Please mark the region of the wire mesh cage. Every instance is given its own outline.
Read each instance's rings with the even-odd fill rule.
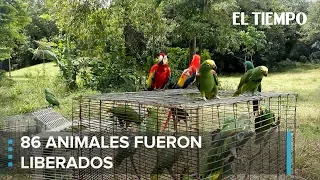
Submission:
[[[21,161],[18,157],[29,155],[28,154],[28,149],[24,149],[20,148],[20,138],[23,136],[30,136],[34,134],[38,133],[41,131],[41,127],[37,124],[37,122],[31,114],[24,114],[26,115],[21,115],[4,117],[0,117],[0,143],[4,146],[1,146],[0,151],[0,168],[4,168],[8,167],[8,161],[12,162],[14,164]],[[9,160],[8,157],[9,154],[12,155],[12,159]],[[12,140],[12,143],[9,144],[8,140]],[[7,149],[11,146],[12,150],[12,151]]]
[[[144,144],[136,148],[130,146],[124,149],[118,148],[110,148],[76,149],[75,156],[98,157],[112,156],[114,167],[109,169],[103,168],[90,168],[77,170],[74,174],[74,179],[216,179],[228,177],[234,179],[248,177],[252,179],[259,178],[279,178],[284,175],[288,164],[286,153],[286,132],[295,130],[297,94],[265,92],[257,96],[249,96],[231,97],[233,93],[226,91],[219,91],[221,99],[204,101],[199,96],[198,89],[182,89],[151,92],[121,93],[113,93],[91,96],[83,96],[74,100],[73,107],[73,135],[84,136],[95,136],[109,138],[113,136],[129,136],[129,142],[136,135],[144,135],[148,136]],[[201,147],[173,148],[166,148],[160,149],[147,147],[152,144],[151,137],[164,136],[171,137],[191,137],[201,138]],[[293,153],[293,161],[288,163],[294,168],[294,152]],[[294,132],[292,148],[294,150]]]
[[[45,149],[42,147],[38,149],[30,147],[28,148],[21,148],[21,138],[24,136],[31,138],[35,136],[40,136],[43,146],[49,135],[58,135],[53,133],[59,132],[58,134],[61,135],[59,131],[63,130],[71,125],[71,121],[67,120],[63,116],[59,114],[52,108],[46,108],[30,113],[20,115],[4,117],[0,117],[0,142],[3,146],[0,147],[0,168],[11,168],[20,169],[16,173],[26,174],[25,177],[30,177],[34,179],[65,179],[70,176],[70,171],[64,171],[60,169],[50,169],[45,170],[29,168],[21,169],[22,164],[27,166],[31,164],[30,158],[39,157],[44,157],[48,156],[48,149]],[[59,150],[54,150],[51,154],[51,156],[58,156],[63,155],[70,156],[67,152],[71,150],[57,149]],[[53,131],[49,134],[48,131]],[[24,158],[23,163],[21,158]]]
[[[39,141],[41,145],[39,148],[33,148],[30,152],[30,158],[42,158],[44,159],[44,163],[47,163],[47,157],[55,158],[59,158],[61,161],[65,161],[61,159],[68,159],[73,156],[72,149],[68,148],[60,147],[62,148],[46,147],[46,146],[49,141],[50,136],[53,140],[52,142],[59,142],[58,138],[65,140],[66,140],[66,137],[72,136],[72,134],[67,132],[46,132],[44,133],[40,133],[33,136],[31,138],[36,136],[39,137]],[[53,168],[47,168],[49,167],[43,168],[36,168],[32,167],[32,171],[31,176],[32,179],[41,180],[59,179],[63,180],[67,180],[72,179],[72,175],[73,171],[72,168],[67,168],[67,162],[62,163],[63,167],[57,167],[57,160],[50,164],[52,164]],[[30,164],[31,159],[28,164]]]

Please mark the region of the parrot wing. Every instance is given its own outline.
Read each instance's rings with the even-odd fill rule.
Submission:
[[[110,111],[114,116],[118,117],[119,121],[126,121],[127,123],[134,122],[139,125],[140,125],[143,120],[143,119],[135,110],[130,107],[126,105],[119,105],[121,106],[112,107],[110,110]]]
[[[167,67],[166,76],[167,78],[163,85],[162,89],[166,87],[166,86],[170,80],[171,76],[171,71],[170,67]]]
[[[52,105],[54,106],[58,106],[61,104],[59,102],[54,95],[48,94],[46,94],[45,97],[47,101],[48,102]]]
[[[214,76],[214,81],[217,87],[219,84],[219,82],[217,74],[214,70],[212,70],[213,78]]]
[[[261,92],[262,88],[261,87],[261,82],[258,87],[258,92]]]
[[[147,88],[148,90],[152,90],[152,87],[156,73],[157,65],[156,63],[155,66],[154,64],[150,70],[147,82]]]
[[[240,95],[242,86],[249,81],[250,78],[252,74],[253,70],[252,68],[251,70],[249,70],[241,77],[240,82],[238,86],[237,90],[234,94],[233,96],[237,96]]]
[[[196,72],[192,72],[192,69],[188,68],[189,69],[185,69],[181,75],[177,83],[175,88],[186,88],[193,84],[196,79]],[[191,76],[187,76],[186,74],[187,73]]]
[[[55,97],[55,96],[50,90],[46,89],[45,92],[46,95],[49,95]]]

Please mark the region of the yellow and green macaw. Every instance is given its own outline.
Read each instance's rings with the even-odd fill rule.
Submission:
[[[253,95],[257,94],[258,88],[263,78],[264,77],[268,75],[268,68],[264,66],[258,66],[258,67],[248,70],[241,78],[237,90],[234,94],[233,97],[238,96],[241,94],[247,93],[251,93]]]
[[[221,97],[217,96],[218,92],[218,87],[219,83],[217,75],[215,71],[218,68],[213,60],[205,60],[201,65],[199,71],[199,73],[196,78],[197,86],[201,94],[202,99],[206,100],[209,99],[217,98],[218,99]]]
[[[252,62],[250,61],[245,61],[244,65],[245,69],[245,73],[246,72],[249,70],[254,69],[254,66]],[[254,102],[253,100],[253,112],[256,113],[258,111],[259,107],[259,102],[255,100]],[[260,83],[257,90],[260,94],[261,91],[261,83]]]

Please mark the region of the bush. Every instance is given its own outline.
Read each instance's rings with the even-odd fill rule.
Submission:
[[[109,92],[138,91],[144,88],[146,80],[145,75],[132,66],[127,66],[122,64],[118,61],[114,61],[112,62],[107,59],[103,60],[99,60],[91,61],[90,67],[90,71],[85,71],[87,72],[81,74],[81,78],[84,86],[103,92]]]
[[[300,56],[299,60],[301,61],[299,62],[305,63],[309,60],[308,59],[306,56],[302,55],[303,56]]]
[[[314,63],[319,63],[320,61],[320,51],[316,51],[318,52],[313,52],[309,57],[310,61]]]
[[[211,59],[211,56],[209,50],[205,49],[203,51],[202,49],[201,56],[201,60],[202,62],[208,59]]]
[[[288,58],[284,61],[281,61],[277,63],[275,67],[272,69],[275,71],[283,71],[296,68],[301,64],[298,62],[293,61]]]

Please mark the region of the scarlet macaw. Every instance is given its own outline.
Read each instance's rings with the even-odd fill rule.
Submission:
[[[197,54],[195,54],[188,68],[184,70],[179,79],[174,88],[176,89],[181,88],[187,88],[191,86],[195,81],[196,79],[196,75],[200,67],[200,65],[201,57]]]
[[[170,79],[171,73],[170,67],[168,66],[168,62],[167,55],[163,54],[165,53],[160,53],[158,63],[152,66],[150,70],[149,75],[147,82],[147,89],[150,91],[157,89],[163,89]]]

